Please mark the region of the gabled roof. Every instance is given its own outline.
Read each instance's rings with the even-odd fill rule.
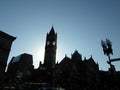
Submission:
[[[60,63],[61,64],[69,64],[67,63],[71,61],[71,59],[69,57],[68,58],[66,54],[65,56]]]
[[[79,53],[76,49],[75,51],[72,55],[72,59],[73,61],[77,61],[77,63],[81,61],[82,61],[82,55],[80,54]]]
[[[69,72],[71,68],[71,59],[69,57],[68,58],[66,54],[65,56],[62,60],[59,65],[59,69],[63,71],[68,71]]]
[[[88,64],[96,64],[97,65],[92,56],[91,54],[91,57],[89,59],[82,61],[85,62],[86,64],[90,63]]]

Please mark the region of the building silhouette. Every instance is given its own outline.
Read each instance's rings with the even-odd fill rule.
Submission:
[[[46,70],[51,70],[55,68],[56,56],[57,42],[57,33],[55,33],[53,26],[48,34],[47,32],[46,40],[45,51],[44,64],[44,66]]]
[[[13,57],[8,66],[7,73],[7,78],[10,78],[8,79],[15,81],[21,74],[21,77],[25,78],[23,79],[28,79],[31,74],[31,72],[34,68],[33,63],[33,59],[32,55],[25,53],[23,54],[22,54],[16,57]]]
[[[17,37],[14,37],[8,34],[1,31],[0,32],[0,82],[2,82],[4,78],[5,74],[5,71],[7,64],[8,57],[11,49],[12,43],[16,38]]]
[[[111,73],[108,71],[103,71],[99,70],[99,66],[97,62],[96,64],[91,54],[90,58],[86,59],[87,58],[82,59],[82,54],[80,54],[76,49],[71,56],[72,57],[68,57],[66,54],[65,56],[59,63],[57,62],[56,64],[56,60],[57,42],[57,34],[54,29],[53,26],[48,34],[47,32],[46,38],[44,62],[42,64],[41,60],[39,66],[36,70],[33,65],[33,60],[32,55],[25,53],[22,54],[18,56],[12,58],[9,64],[8,63],[8,68],[6,74],[5,73],[6,78],[4,79],[5,81],[5,85],[11,85],[12,82],[15,88],[19,87],[17,86],[22,86],[18,88],[23,88],[19,90],[25,90],[25,88],[32,90],[38,90],[38,88],[45,87],[61,87],[65,89],[66,90],[104,90],[102,89],[109,90],[119,90],[120,86],[120,72],[118,71],[113,72],[115,73]],[[12,37],[11,43],[10,41],[9,44],[11,47],[12,42],[15,38],[16,37]],[[5,66],[1,65],[3,62],[0,65],[0,67],[5,68]],[[8,52],[7,54],[5,53],[6,57],[8,57]],[[6,52],[6,48],[2,51],[5,52]],[[7,58],[3,61],[6,62],[7,62]],[[9,41],[8,37],[6,41]],[[2,72],[5,70],[1,70],[0,72]],[[10,48],[8,51],[10,52]],[[2,54],[1,57],[3,56]]]
[[[89,87],[95,87],[99,86],[96,84],[99,83],[99,69],[98,64],[96,64],[92,57],[92,56],[88,59],[82,60],[82,55],[78,53],[77,49],[71,56],[71,58],[67,57],[67,55],[65,55],[65,57],[63,59],[57,66],[56,74],[57,76],[56,84],[58,84],[58,86],[62,86],[62,87],[67,88],[70,87],[68,88],[72,90],[83,89]]]

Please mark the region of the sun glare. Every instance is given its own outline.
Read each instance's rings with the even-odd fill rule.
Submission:
[[[39,66],[40,61],[42,61],[43,64],[44,56],[44,47],[42,46],[34,46],[32,51],[33,57],[33,62],[34,68],[38,68]]]
[[[45,45],[37,44],[33,46],[31,50],[32,51],[30,51],[33,56],[33,62],[34,68],[38,68],[39,66],[40,60],[43,64],[44,59],[45,49]],[[61,61],[64,57],[66,53],[66,50],[63,49],[65,48],[62,44],[58,44],[60,45],[57,45],[56,56],[56,63]]]

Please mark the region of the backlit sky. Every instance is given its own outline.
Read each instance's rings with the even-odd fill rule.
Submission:
[[[120,0],[0,0],[0,30],[1,30],[13,36],[17,37],[17,39],[13,42],[8,60],[8,64],[9,62],[13,56],[17,56],[23,53],[33,54],[33,60],[35,68],[37,68],[39,64],[39,61],[43,61],[44,59],[44,49],[45,45],[46,33],[50,31],[51,27],[54,26],[54,28],[58,35],[57,57],[56,61],[61,61],[64,57],[66,53],[68,57],[71,57],[71,53],[73,53],[76,49],[81,55],[82,53],[83,60],[85,56],[88,59],[92,55],[96,63],[98,62],[100,70],[108,70],[109,66],[106,62],[108,58],[103,53],[103,51],[101,45],[101,40],[105,40],[107,38],[111,40],[113,45],[113,55],[111,55],[111,58],[120,58],[120,37],[119,39],[120,33]],[[119,62],[115,62],[113,63],[118,71],[119,69],[120,71],[120,60]]]

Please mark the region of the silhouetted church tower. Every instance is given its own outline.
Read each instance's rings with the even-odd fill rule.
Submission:
[[[48,34],[47,32],[46,40],[45,51],[44,62],[44,66],[46,70],[51,70],[55,68],[56,56],[57,42],[57,33],[55,33],[53,26]]]

